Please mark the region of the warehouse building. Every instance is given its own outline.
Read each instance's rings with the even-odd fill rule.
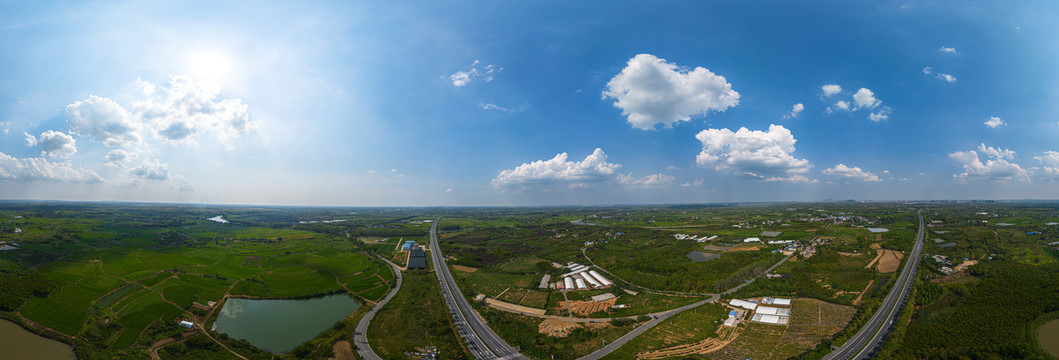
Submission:
[[[756,309],[758,304],[756,303],[751,302],[738,299],[732,299],[730,302],[731,305],[735,307],[740,307],[749,310],[754,310]]]
[[[789,316],[785,316],[764,314],[754,314],[751,319],[751,321],[768,324],[785,325],[789,324]]]
[[[790,316],[790,308],[782,308],[763,306],[758,306],[756,310],[755,314],[771,315],[775,315]]]

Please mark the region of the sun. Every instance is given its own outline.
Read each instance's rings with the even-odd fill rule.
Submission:
[[[189,58],[189,65],[190,75],[197,78],[205,80],[219,80],[225,77],[230,72],[230,62],[227,56],[221,53],[215,52],[195,52]]]

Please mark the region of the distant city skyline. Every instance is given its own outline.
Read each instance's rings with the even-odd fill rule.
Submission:
[[[1059,4],[1044,1],[983,3],[894,1],[863,3],[716,2],[571,4],[567,3],[350,3],[44,2],[0,4],[0,199],[346,206],[582,205],[855,200],[1006,199],[1059,199],[1059,48],[1055,47]]]

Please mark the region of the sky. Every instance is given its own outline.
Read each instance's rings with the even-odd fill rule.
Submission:
[[[837,1],[541,2],[274,2],[0,1],[0,199],[349,206],[581,205],[846,200],[993,199],[1059,199],[1059,3],[1048,1],[890,1],[868,2]]]

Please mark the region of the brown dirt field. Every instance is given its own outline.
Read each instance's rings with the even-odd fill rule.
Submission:
[[[841,255],[845,256],[856,257],[863,256],[863,253],[853,253],[837,252]]]
[[[458,265],[452,265],[452,268],[459,271],[471,273],[479,270],[476,268]]]
[[[539,333],[549,336],[561,338],[566,336],[574,329],[581,326],[579,323],[548,319],[541,322],[538,327]]]
[[[486,298],[485,303],[489,306],[503,311],[514,312],[519,312],[529,314],[535,314],[539,316],[543,316],[547,310],[535,308],[514,304],[490,298]]]
[[[756,245],[745,244],[741,244],[727,249],[725,252],[729,252],[750,251],[756,251],[760,250],[760,247]]]
[[[353,350],[350,343],[347,341],[344,340],[336,342],[333,346],[333,350],[334,356],[328,359],[331,360],[354,360]]]
[[[688,344],[684,344],[657,350],[639,353],[637,355],[637,359],[661,359],[675,357],[681,357],[696,354],[707,354],[722,348],[727,345],[739,335],[741,327],[733,327],[723,326],[718,332],[718,337],[714,338],[708,338],[698,342]]]
[[[874,282],[874,279],[869,281],[869,283],[865,288],[865,289],[861,291],[857,298],[852,301],[853,306],[854,305],[858,305],[860,302],[864,294],[870,289]]]
[[[881,244],[877,243],[874,243],[870,245],[870,248],[873,249],[877,250],[882,249]]]
[[[716,245],[706,245],[705,247],[704,245],[704,250],[711,251],[722,251],[722,252],[727,250],[731,247],[720,246]]]
[[[980,261],[976,260],[965,260],[959,265],[954,268],[958,271],[966,271],[969,266],[977,265],[976,264]]]
[[[877,268],[880,273],[888,273],[896,271],[899,267],[902,259],[903,259],[903,254],[895,250],[880,250],[885,254],[879,259],[879,263]]]
[[[572,313],[584,316],[600,311],[605,311],[616,303],[617,298],[613,298],[608,300],[600,302],[588,301],[569,301]],[[567,307],[567,301],[559,301],[559,308],[561,310]]]

